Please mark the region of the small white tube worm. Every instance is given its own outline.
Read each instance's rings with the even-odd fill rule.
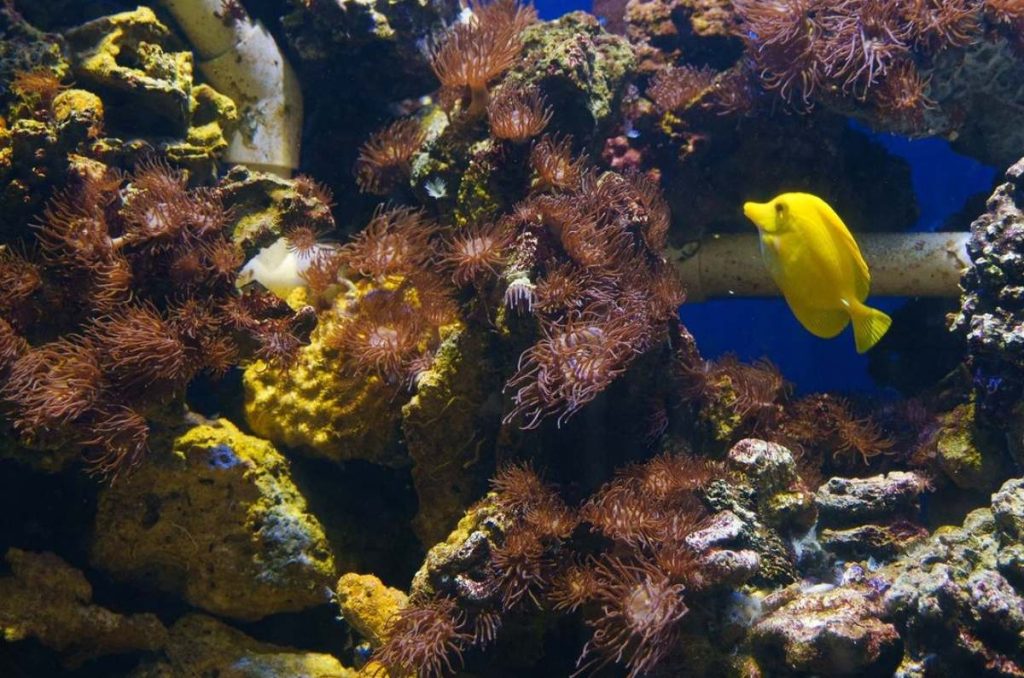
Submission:
[[[965,248],[970,235],[966,232],[941,232],[937,233],[860,233],[855,236],[871,272],[870,296],[957,297],[960,291],[958,286],[961,274],[970,262]],[[761,258],[759,237],[755,234],[716,235],[702,242],[695,255],[688,257],[680,250],[670,250],[670,259],[676,266],[686,287],[688,300],[699,301],[715,298],[779,296],[780,292],[771,278]]]
[[[268,30],[247,16],[229,21],[221,21],[214,15],[221,12],[222,0],[161,0],[187,36],[199,58],[199,70],[212,86],[235,101],[240,113],[240,123],[225,154],[225,160],[287,177],[298,167],[303,119],[303,101],[297,77]]]

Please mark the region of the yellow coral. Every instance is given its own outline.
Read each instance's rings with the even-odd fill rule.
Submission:
[[[407,604],[407,596],[402,591],[385,586],[377,576],[348,573],[340,578],[337,585],[337,595],[343,618],[365,639],[376,649],[385,641],[387,628],[391,617]]]
[[[339,461],[358,458],[386,465],[399,465],[405,460],[397,446],[399,414],[394,402],[392,391],[385,388],[376,377],[353,376],[341,370],[343,357],[325,342],[339,321],[333,314],[324,314],[321,323],[313,333],[310,344],[301,350],[296,362],[288,371],[277,371],[259,361],[250,366],[244,373],[245,411],[248,423],[258,435],[317,456]]]

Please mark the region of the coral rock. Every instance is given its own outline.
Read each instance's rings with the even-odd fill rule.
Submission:
[[[179,595],[198,608],[233,618],[251,620],[281,612],[301,610],[327,601],[334,574],[334,560],[319,522],[306,512],[306,502],[290,478],[288,462],[267,442],[241,433],[226,420],[196,426],[174,440],[171,450],[154,451],[134,474],[101,491],[91,556],[92,564],[120,579]]]
[[[1024,602],[1020,564],[1020,536],[1024,521],[1024,479],[1008,480],[993,497],[991,509],[978,509],[967,516],[962,527],[941,527],[930,539],[878,573],[889,585],[883,597],[887,616],[904,628],[904,638],[907,649],[904,666],[919,666],[927,655],[929,670],[946,675],[975,675],[987,670],[996,675],[1020,675],[1024,670]]]
[[[850,589],[834,589],[828,591],[805,594],[775,610],[757,622],[751,631],[750,640],[763,658],[763,668],[772,672],[809,672],[832,676],[851,675],[882,675],[892,668],[898,659],[899,635],[895,627],[880,620],[881,606],[865,595]]]
[[[999,433],[976,425],[974,403],[960,405],[944,416],[936,443],[936,456],[939,467],[959,488],[993,491],[1007,478],[1008,473]]]
[[[66,32],[75,78],[79,85],[94,91],[111,104],[105,107],[112,131],[160,139],[159,146],[168,158],[209,176],[213,171],[213,160],[228,147],[227,139],[238,123],[238,111],[233,101],[206,85],[195,85],[193,77],[193,54],[187,51],[172,51],[173,37],[169,30],[148,7],[140,7],[135,10],[95,19]],[[107,139],[101,153],[112,153],[131,146],[116,139]]]
[[[170,638],[165,651],[166,659],[144,665],[129,675],[133,678],[171,678],[177,676],[218,676],[222,678],[259,678],[275,676],[290,676],[302,678],[355,678],[359,673],[342,665],[336,658],[328,654],[306,651],[260,642],[217,620],[201,614],[188,614],[171,627]]]
[[[295,362],[287,371],[269,369],[260,360],[248,367],[244,375],[246,420],[258,435],[311,456],[339,461],[361,459],[387,466],[403,466],[408,460],[398,444],[399,414],[394,398],[394,390],[387,387],[376,377],[357,376],[341,371],[339,352],[328,346],[327,341],[337,320],[326,316],[313,332],[309,345],[301,349]]]
[[[889,518],[900,514],[917,513],[919,497],[927,484],[923,477],[913,472],[894,471],[887,474],[865,478],[833,478],[819,488],[816,499],[821,524],[831,526],[856,524],[863,521]]]
[[[558,128],[573,132],[592,134],[594,127],[605,128],[612,124],[617,102],[627,84],[627,76],[635,64],[633,51],[625,39],[605,32],[595,17],[581,12],[572,12],[554,21],[535,24],[523,32],[524,49],[521,61],[507,76],[508,82],[521,85],[536,85],[545,93],[554,111]]]
[[[495,433],[480,425],[479,411],[489,394],[498,390],[499,384],[494,381],[495,371],[486,369],[489,364],[486,343],[470,332],[460,331],[448,336],[437,351],[432,368],[418,379],[417,394],[402,409],[402,428],[407,449],[414,463],[412,475],[419,502],[419,511],[413,522],[414,529],[423,544],[429,546],[444,538],[468,507],[480,494],[484,479],[479,477],[480,449]]]
[[[396,589],[385,586],[378,578],[372,575],[361,575],[354,573],[347,573],[339,579],[336,593],[343,618],[358,634],[369,642],[372,647],[379,647],[384,639],[386,630],[391,617],[407,604],[407,595]]]
[[[52,553],[32,553],[11,547],[5,557],[12,574],[0,578],[0,638],[8,642],[32,638],[61,654],[68,665],[76,665],[86,660],[106,655],[139,651],[153,651],[161,648],[167,640],[167,631],[154,614],[122,615],[92,603],[93,590],[83,574]]]

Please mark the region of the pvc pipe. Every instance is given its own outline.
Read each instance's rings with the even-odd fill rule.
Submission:
[[[863,233],[856,236],[871,273],[871,296],[957,297],[960,293],[959,282],[961,274],[970,262],[966,249],[970,234],[966,232],[947,232],[943,233]],[[712,298],[780,296],[780,292],[768,272],[761,257],[759,237],[755,234],[717,235],[701,243],[695,255],[688,256],[681,251],[670,248],[670,258],[677,268],[686,287],[688,300],[701,301]]]
[[[235,101],[240,113],[240,123],[223,158],[227,161],[289,177],[299,164],[303,111],[302,93],[296,75],[271,35],[262,24],[247,16],[226,22],[214,16],[221,11],[221,0],[161,0],[187,36],[199,57],[199,70],[212,86]]]

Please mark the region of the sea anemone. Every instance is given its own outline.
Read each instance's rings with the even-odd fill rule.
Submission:
[[[6,382],[0,389],[0,399],[9,404],[13,412],[12,420],[16,429],[30,439],[56,433],[71,426],[99,402],[104,385],[104,377],[96,350],[85,343],[63,339],[23,352],[11,365]]]
[[[583,169],[586,163],[586,157],[572,158],[572,138],[568,136],[560,138],[545,135],[533,144],[530,155],[530,162],[537,175],[536,188],[570,189],[578,185],[583,173]]]
[[[407,208],[378,209],[369,223],[355,238],[340,249],[339,257],[344,266],[366,277],[379,280],[389,275],[406,274],[425,267],[431,255],[430,238],[436,229],[423,212]]]
[[[656,252],[661,251],[667,245],[667,237],[671,221],[669,206],[658,183],[642,173],[633,171],[626,174],[625,178],[632,190],[631,195],[636,198],[644,210],[644,224],[640,231],[648,249]]]
[[[415,119],[402,119],[375,133],[361,146],[354,170],[356,181],[361,191],[382,195],[386,195],[395,189],[410,176],[412,161],[425,139],[425,133],[420,122]]]
[[[37,111],[49,111],[52,103],[55,98],[65,87],[52,69],[41,67],[30,70],[16,71],[10,83],[10,89],[20,98],[35,97]]]
[[[882,79],[893,62],[910,51],[911,25],[904,19],[900,4],[891,0],[859,0],[850,10],[827,13],[822,16],[821,21],[828,38],[822,49],[821,58],[830,79],[841,82],[844,91],[849,91],[862,100],[866,98],[868,91]]]
[[[37,225],[37,240],[40,246],[42,255],[48,263],[87,269],[109,258],[112,248],[104,205],[89,199],[88,191],[65,189],[46,205],[41,223]]]
[[[410,604],[401,610],[389,622],[386,641],[374,654],[373,659],[386,667],[392,676],[418,675],[427,678],[433,678],[454,673],[453,659],[461,663],[463,649],[472,636],[463,631],[466,616],[458,608],[454,600],[447,597],[440,597],[423,602]]]
[[[507,533],[502,544],[492,547],[491,557],[492,577],[493,585],[496,589],[506,611],[517,607],[528,597],[538,608],[540,604],[538,596],[544,588],[546,580],[545,572],[549,565],[544,556],[544,547],[536,533],[528,529],[514,529]]]
[[[419,356],[419,349],[425,327],[422,318],[413,307],[406,303],[399,292],[377,290],[366,295],[359,301],[352,316],[343,320],[329,339],[331,345],[343,352],[347,359],[346,368],[360,374],[375,374],[386,382],[394,384],[405,383],[410,362]]]
[[[682,597],[686,587],[671,582],[670,578],[654,564],[643,560],[627,561],[612,557],[604,557],[594,565],[595,588],[593,598],[600,607],[600,614],[588,618],[586,623],[594,630],[593,636],[584,648],[577,664],[581,670],[596,671],[612,662],[624,663],[630,678],[645,674],[654,668],[674,647],[679,636],[678,622],[690,611]]]
[[[115,404],[99,411],[92,422],[86,426],[82,443],[85,449],[84,458],[89,474],[107,477],[113,481],[137,467],[142,461],[148,451],[149,427],[144,417],[130,408]]]
[[[0,301],[0,310],[7,312],[17,308],[21,304],[26,301],[42,287],[42,278],[39,268],[25,257],[18,254],[5,246],[0,246],[0,287],[3,291]]]
[[[487,110],[492,135],[496,138],[521,143],[540,134],[551,119],[551,109],[546,106],[544,98],[536,88],[518,88],[506,86],[501,95],[490,101]]]
[[[512,234],[504,222],[498,221],[483,225],[468,226],[446,239],[441,251],[440,263],[452,271],[452,280],[456,285],[464,286],[484,275],[497,276],[498,268],[505,262],[512,239]]]
[[[118,388],[137,395],[179,391],[194,374],[194,366],[188,361],[185,345],[153,306],[140,304],[121,308],[117,312],[93,319],[85,334],[97,349],[104,371]]]
[[[926,95],[930,80],[923,77],[912,60],[904,59],[893,64],[885,78],[875,90],[873,94],[873,100],[880,113],[895,122],[916,129],[922,126],[925,111],[936,107],[936,103]]]
[[[697,103],[713,90],[718,72],[706,66],[700,68],[688,66],[672,67],[658,71],[647,88],[647,95],[663,113],[684,111]]]
[[[972,0],[914,0],[907,5],[907,19],[914,34],[914,41],[916,45],[929,52],[935,52],[946,48],[967,46],[980,40],[980,23],[977,3]]]
[[[542,323],[542,338],[521,355],[516,374],[507,382],[506,389],[514,389],[513,408],[503,420],[507,423],[520,417],[524,418],[523,429],[536,428],[545,417],[556,414],[559,426],[595,397],[625,371],[632,357],[642,351],[646,341],[646,328],[634,322],[626,313],[595,308],[587,308],[576,317],[559,324]]]
[[[498,0],[485,4],[471,0],[472,19],[455,24],[431,50],[431,65],[444,90],[462,93],[468,89],[470,96],[470,104],[467,110],[468,117],[476,117],[483,114],[488,104],[488,84],[512,66],[522,47],[521,31],[537,18],[532,6],[521,6],[514,0]]]
[[[740,20],[739,34],[746,44],[762,83],[768,89],[777,90],[782,98],[791,102],[798,94],[804,103],[809,103],[812,95],[823,79],[822,66],[818,59],[819,44],[822,28],[819,23],[818,12],[822,8],[820,0],[733,0],[733,6]]]

